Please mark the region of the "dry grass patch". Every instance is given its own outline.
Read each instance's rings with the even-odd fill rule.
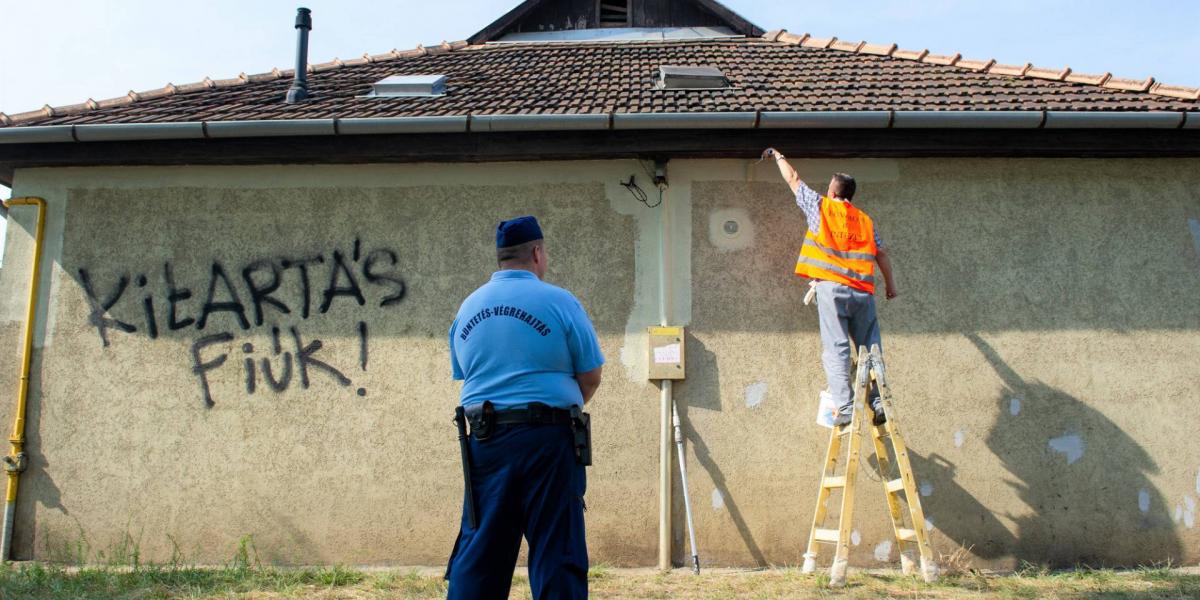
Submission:
[[[962,599],[966,598],[1031,599],[1167,599],[1200,598],[1200,571],[1158,568],[1123,571],[1084,569],[1052,572],[1032,566],[1004,576],[965,571],[932,584],[892,572],[853,572],[845,589],[830,590],[825,574],[804,575],[795,569],[744,570],[710,569],[696,577],[686,570],[663,573],[646,569],[616,569],[597,567],[591,571],[589,585],[592,598],[734,599],[851,598],[873,599],[898,598]],[[242,566],[221,568],[157,567],[116,568],[112,567],[69,569],[39,563],[0,567],[0,598],[194,599],[245,598],[266,600],[301,598],[325,599],[444,599],[447,587],[435,570],[401,570],[363,571],[341,567],[290,569]],[[516,576],[511,598],[532,598],[526,577]]]

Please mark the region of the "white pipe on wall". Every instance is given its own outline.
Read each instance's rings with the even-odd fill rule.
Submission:
[[[671,504],[672,500],[671,487],[671,462],[673,389],[671,380],[660,380],[660,442],[659,481],[659,536],[658,569],[667,570],[672,569],[671,544]],[[670,278],[668,275],[670,265],[669,254],[669,190],[663,186],[660,206],[659,259],[659,325],[666,326],[670,325],[669,316]]]

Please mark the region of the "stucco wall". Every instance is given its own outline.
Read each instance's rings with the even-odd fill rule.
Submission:
[[[461,491],[450,413],[458,388],[448,377],[445,330],[458,302],[492,272],[491,233],[496,220],[528,212],[540,216],[550,242],[550,280],[577,293],[596,322],[609,365],[594,404],[597,465],[589,471],[588,531],[593,563],[653,565],[656,545],[657,388],[645,380],[645,327],[659,321],[660,236],[664,230],[670,321],[688,326],[688,379],[676,387],[689,434],[689,476],[702,557],[708,564],[797,564],[806,539],[827,432],[812,424],[821,375],[815,309],[800,305],[805,286],[790,274],[804,221],[768,162],[674,161],[665,205],[647,208],[617,183],[643,169],[633,160],[589,163],[326,167],[49,169],[18,171],[14,195],[40,195],[52,203],[28,432],[31,467],[21,480],[16,556],[69,559],[84,539],[93,559],[135,541],[144,560],[228,561],[240,537],[251,533],[263,561],[286,563],[441,564],[453,543]],[[938,552],[969,545],[983,566],[1018,561],[1133,563],[1200,558],[1195,504],[1200,495],[1200,451],[1189,443],[1200,316],[1200,160],[864,160],[801,162],[801,174],[820,189],[834,169],[859,177],[859,204],[874,216],[896,263],[902,297],[880,306],[890,373]],[[32,211],[13,210],[0,288],[0,348],[19,349]],[[854,565],[894,556],[880,488],[861,470]],[[207,407],[195,365],[224,357],[224,364],[203,369],[213,404]],[[290,355],[291,377],[276,392],[265,377],[263,361],[283,380]],[[304,349],[330,369],[309,362],[306,386],[296,356]],[[676,555],[687,547],[677,492]],[[0,371],[0,389],[16,390],[16,367]],[[177,329],[171,327],[167,264],[174,282]],[[226,274],[247,319],[242,322],[220,273]],[[260,325],[250,286],[264,297]],[[249,392],[245,359],[253,361],[254,391]]]

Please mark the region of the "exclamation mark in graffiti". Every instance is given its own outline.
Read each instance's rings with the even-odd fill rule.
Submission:
[[[358,329],[360,340],[360,368],[365,372],[367,368],[368,356],[368,331],[366,322],[358,322]],[[360,386],[357,390],[357,395],[361,397],[366,395],[366,389]]]

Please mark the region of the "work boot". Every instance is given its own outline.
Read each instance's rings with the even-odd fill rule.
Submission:
[[[877,382],[871,381],[869,404],[873,413],[872,424],[877,427],[886,423],[886,415],[883,407]]]
[[[835,428],[844,426],[849,425],[852,421],[852,413],[839,413],[837,417],[833,421],[833,425]]]
[[[871,399],[870,403],[873,414],[872,422],[874,426],[880,426],[886,423],[886,415],[881,400],[880,396],[876,396]]]

